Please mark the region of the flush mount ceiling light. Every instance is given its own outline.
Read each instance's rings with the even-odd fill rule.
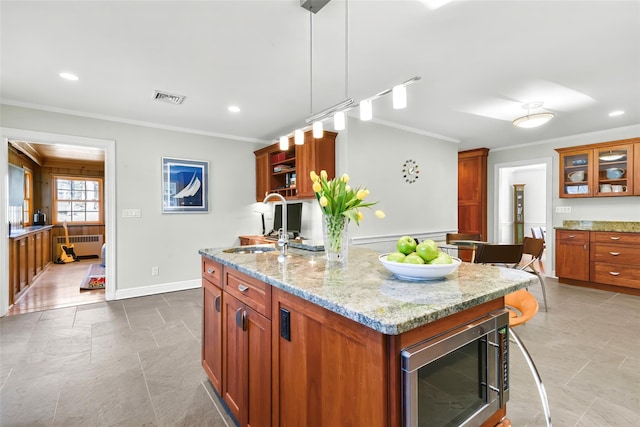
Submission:
[[[238,106],[232,105],[228,107],[228,111],[233,113],[237,113],[240,112],[240,108]]]
[[[532,128],[540,126],[546,123],[553,118],[554,118],[554,114],[549,112],[543,112],[531,114],[529,110],[533,110],[541,108],[544,102],[534,102],[530,103],[522,104],[522,108],[527,110],[527,114],[514,120],[513,123],[514,126],[522,128]]]

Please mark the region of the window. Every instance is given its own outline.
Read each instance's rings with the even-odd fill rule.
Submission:
[[[71,223],[103,223],[103,213],[102,178],[77,177],[53,176],[54,190],[53,210],[54,214],[53,222],[57,223],[61,223],[65,221]]]
[[[25,227],[31,225],[33,216],[33,176],[31,171],[24,169],[24,190],[23,213],[23,223]]]

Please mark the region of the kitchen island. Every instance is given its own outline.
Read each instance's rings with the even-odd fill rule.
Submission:
[[[523,271],[464,263],[445,279],[431,282],[408,282],[395,279],[379,262],[377,252],[351,246],[346,266],[338,267],[327,265],[323,253],[291,249],[284,264],[277,261],[278,251],[259,253],[228,253],[218,249],[201,249],[204,296],[203,366],[216,390],[240,425],[343,426],[400,426],[402,421],[400,353],[402,349],[504,308],[503,296],[536,283],[536,277]],[[505,415],[502,408],[483,424],[493,426]]]

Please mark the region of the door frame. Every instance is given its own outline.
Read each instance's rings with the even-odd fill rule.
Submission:
[[[552,204],[553,190],[553,157],[543,157],[545,158],[530,159],[494,164],[494,177],[493,182],[494,206],[500,206],[501,199],[500,188],[501,169],[506,168],[514,168],[539,164],[545,164],[546,169],[545,178],[546,183],[545,187],[546,211],[545,215],[546,233],[545,239],[546,245],[546,258],[549,268],[545,267],[546,274],[549,275],[554,271],[554,248],[553,217],[553,208]],[[499,237],[500,223],[499,210],[498,213],[493,215],[493,236],[492,240],[497,242]]]
[[[9,244],[8,233],[8,141],[12,139],[42,144],[56,145],[60,144],[104,149],[105,155],[104,167],[105,171],[104,181],[105,215],[105,238],[108,243],[105,257],[110,261],[106,263],[105,273],[106,277],[105,294],[105,300],[115,300],[117,287],[116,278],[117,265],[116,250],[116,177],[115,154],[115,140],[100,139],[18,129],[0,127],[0,187],[4,196],[0,197],[0,250],[0,279],[0,317],[7,314],[9,306],[9,275],[8,248]]]

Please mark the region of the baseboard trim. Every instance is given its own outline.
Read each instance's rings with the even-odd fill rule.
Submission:
[[[127,289],[116,290],[116,300],[138,297],[185,290],[199,288],[203,285],[201,279],[195,279],[186,281],[166,283],[139,287]]]

